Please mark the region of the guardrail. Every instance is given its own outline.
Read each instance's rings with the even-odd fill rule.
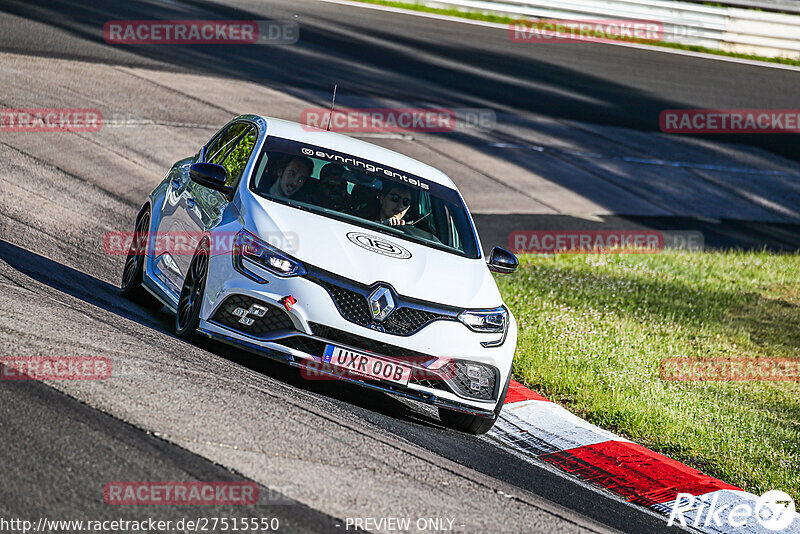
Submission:
[[[738,7],[752,9],[756,9],[794,14],[800,14],[800,3],[796,0],[717,0],[713,3],[717,3],[725,6]],[[703,3],[699,0],[689,0],[693,3]]]
[[[669,0],[414,0],[430,7],[442,7],[497,14],[523,19],[595,20],[604,19],[627,20],[651,20],[660,22],[665,30],[663,40],[667,42],[760,56],[800,59],[800,16],[731,7],[721,7]]]

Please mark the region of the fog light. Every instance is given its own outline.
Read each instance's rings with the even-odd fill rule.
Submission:
[[[256,317],[264,317],[268,310],[267,308],[261,305],[257,304],[252,304],[249,309],[248,313]]]
[[[480,379],[481,377],[481,368],[477,366],[469,365],[467,367],[467,376],[472,379]]]
[[[240,307],[236,307],[231,313],[235,316],[240,317],[246,317],[248,313],[247,310],[244,309]]]
[[[482,376],[482,371],[481,367],[477,366],[467,366],[467,374],[470,381],[469,386],[472,391],[478,392],[489,385],[489,376]]]
[[[452,372],[447,378],[448,386],[453,386],[456,394],[471,399],[488,400],[496,398],[498,373],[496,369],[490,365],[483,363],[472,361],[456,360],[449,368]]]
[[[245,326],[249,326],[253,324],[254,323],[254,319],[245,316],[240,318],[238,322],[245,325]]]

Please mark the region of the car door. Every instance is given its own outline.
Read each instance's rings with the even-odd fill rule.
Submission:
[[[190,244],[192,251],[205,231],[209,230],[218,224],[229,202],[222,193],[190,181],[181,196],[178,213],[176,217],[176,231],[183,232],[194,238]],[[204,161],[224,166],[228,175],[226,185],[236,188],[253,150],[257,137],[257,128],[249,122],[238,122],[232,124],[204,153]],[[183,276],[187,272],[192,258],[192,253],[182,254],[177,264]]]
[[[218,222],[227,203],[227,199],[220,193],[194,183],[189,177],[190,161],[185,165],[177,166],[171,173],[161,218],[157,231],[164,250],[156,259],[156,274],[175,294],[179,293],[194,251],[204,230],[212,227]],[[236,185],[251,154],[258,134],[255,126],[247,122],[235,122],[220,130],[202,150],[197,161],[221,164],[229,171],[228,185]],[[245,145],[239,145],[244,139]]]
[[[184,277],[180,267],[182,263],[181,256],[186,253],[181,249],[183,245],[175,247],[175,238],[179,236],[185,238],[184,222],[186,205],[184,195],[191,182],[189,175],[190,166],[196,159],[190,159],[182,162],[172,168],[168,177],[168,183],[156,232],[156,242],[154,262],[155,269],[154,274],[173,292],[176,300]]]

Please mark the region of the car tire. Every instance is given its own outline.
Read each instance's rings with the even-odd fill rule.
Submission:
[[[199,316],[202,305],[210,255],[208,242],[203,239],[195,252],[185,278],[178,303],[175,321],[175,331],[178,336],[187,340],[193,338],[199,323]]]
[[[147,235],[149,231],[150,219],[150,211],[148,207],[140,213],[136,221],[135,230],[124,265],[120,292],[123,297],[153,310],[158,310],[164,305],[146,290],[143,285],[144,264],[146,260]]]
[[[439,407],[438,409],[440,420],[443,425],[451,429],[475,435],[485,434],[493,427],[502,409],[510,383],[511,376],[510,373],[494,411],[494,417],[490,418],[467,414]]]

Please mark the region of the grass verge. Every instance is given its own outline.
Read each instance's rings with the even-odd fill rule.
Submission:
[[[522,256],[519,272],[497,278],[505,300],[517,316],[520,332],[514,371],[519,380],[593,423],[755,494],[778,488],[800,500],[800,382],[683,382],[662,380],[658,374],[661,359],[677,357],[800,357],[800,254],[773,254],[765,252],[693,252],[667,251],[658,254]]]
[[[521,18],[478,12],[459,10],[455,8],[440,8],[430,7],[423,4],[389,0],[352,0],[358,2],[385,6],[463,18],[506,24]],[[800,60],[784,58],[773,58],[754,55],[723,51],[704,47],[664,42],[648,42],[649,45],[706,53],[715,55],[796,66],[800,66]]]

